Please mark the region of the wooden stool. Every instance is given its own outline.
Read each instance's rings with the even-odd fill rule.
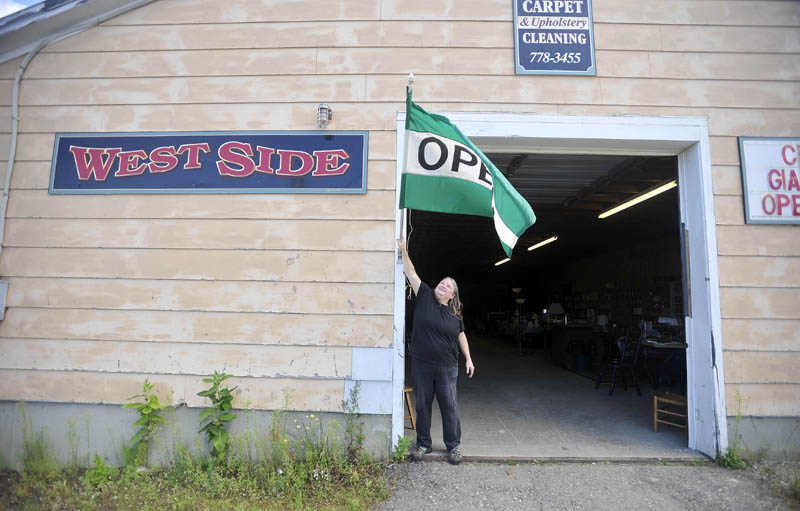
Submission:
[[[414,391],[414,388],[406,386],[404,389],[404,393],[406,405],[409,415],[404,416],[404,419],[410,419],[411,423],[411,429],[414,430],[416,429],[416,421],[414,409],[410,396],[410,393]]]
[[[687,402],[685,396],[674,394],[668,392],[663,396],[654,396],[653,421],[654,432],[657,432],[659,423],[665,424],[684,429],[688,432]],[[673,422],[673,417],[678,417],[677,422]],[[668,417],[663,417],[659,414],[664,414]]]

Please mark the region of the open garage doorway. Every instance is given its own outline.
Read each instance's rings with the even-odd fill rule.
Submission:
[[[708,225],[692,218],[686,195],[702,203],[706,196],[691,185],[702,171],[698,142],[640,144],[625,154],[625,143],[607,139],[511,139],[483,132],[477,124],[470,135],[534,208],[538,222],[520,239],[512,260],[496,266],[504,257],[490,219],[411,211],[409,251],[422,279],[432,284],[447,274],[458,280],[465,306],[465,318],[477,374],[474,379],[459,378],[463,453],[483,457],[654,458],[694,456],[696,450],[713,455],[724,436],[722,396],[713,383],[722,373],[714,362],[714,309],[718,322],[719,310],[710,281],[701,277],[699,294],[691,263],[708,262]],[[667,422],[689,425],[687,430],[662,423],[654,433],[654,396],[668,395],[688,403],[669,409],[680,416],[660,414]],[[662,193],[602,220],[598,214],[655,188],[678,182]],[[396,311],[395,324],[403,330],[407,322],[405,297]],[[403,382],[412,382],[404,359],[395,363],[395,374],[404,374]],[[434,421],[434,448],[441,447],[441,433]],[[555,237],[554,241],[533,250],[527,249]],[[698,338],[700,318],[704,335]]]

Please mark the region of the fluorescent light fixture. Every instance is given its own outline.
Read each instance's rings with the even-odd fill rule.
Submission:
[[[509,257],[499,261],[495,263],[495,266],[499,266],[510,261]]]
[[[548,244],[557,240],[559,236],[553,236],[549,238],[534,245],[530,246],[527,250],[530,251],[534,250]]]
[[[677,187],[677,181],[674,179],[660,184],[635,196],[631,199],[600,213],[597,218],[603,219],[658,195],[671,189]]]

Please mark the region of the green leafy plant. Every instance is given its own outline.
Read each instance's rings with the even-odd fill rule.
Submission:
[[[394,452],[392,457],[395,462],[402,463],[410,448],[412,441],[411,437],[405,436],[398,436],[398,441]]]
[[[739,437],[739,427],[742,416],[742,397],[738,388],[736,391],[737,409],[737,413],[735,421],[734,433],[730,440],[728,448],[724,452],[718,453],[716,462],[721,466],[735,470],[741,470],[746,468],[746,463],[742,456],[738,445]]]
[[[87,488],[94,490],[102,488],[117,477],[118,471],[115,467],[106,465],[104,459],[98,455],[95,455],[93,466],[84,474],[83,481]]]
[[[355,460],[359,458],[363,451],[363,444],[366,437],[363,431],[364,424],[360,417],[358,403],[360,395],[361,386],[361,382],[357,381],[351,389],[349,398],[342,401],[342,408],[346,415],[345,440],[347,447],[348,460]]]
[[[20,459],[25,471],[42,475],[48,475],[57,472],[59,468],[57,459],[49,443],[45,437],[45,428],[42,428],[38,431],[33,431],[31,419],[26,415],[24,403],[20,403],[19,407],[22,415],[23,423],[23,438],[22,453]]]
[[[220,388],[221,383],[232,376],[215,370],[212,378],[204,378],[202,382],[212,384],[209,389],[197,393],[198,396],[205,397],[211,400],[212,406],[201,413],[200,418],[202,425],[200,432],[206,434],[212,449],[212,457],[219,461],[223,459],[230,444],[230,438],[225,425],[236,419],[236,414],[231,412],[233,396],[232,391],[239,387],[227,388]]]
[[[161,411],[169,407],[169,405],[160,403],[158,397],[153,391],[154,385],[146,379],[143,385],[143,393],[132,396],[127,400],[141,399],[141,401],[123,404],[123,408],[134,409],[139,413],[139,418],[133,425],[141,427],[131,439],[131,447],[125,455],[126,461],[143,463],[146,462],[149,450],[150,442],[154,435],[156,427],[160,424],[166,423],[165,419],[160,415]]]

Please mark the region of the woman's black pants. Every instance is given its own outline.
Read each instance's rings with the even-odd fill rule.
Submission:
[[[416,418],[417,446],[431,449],[432,441],[430,432],[433,398],[435,393],[442,416],[443,437],[445,445],[449,452],[460,444],[461,434],[456,387],[458,371],[458,365],[449,366],[436,364],[412,359],[412,372],[415,384],[416,400]]]

